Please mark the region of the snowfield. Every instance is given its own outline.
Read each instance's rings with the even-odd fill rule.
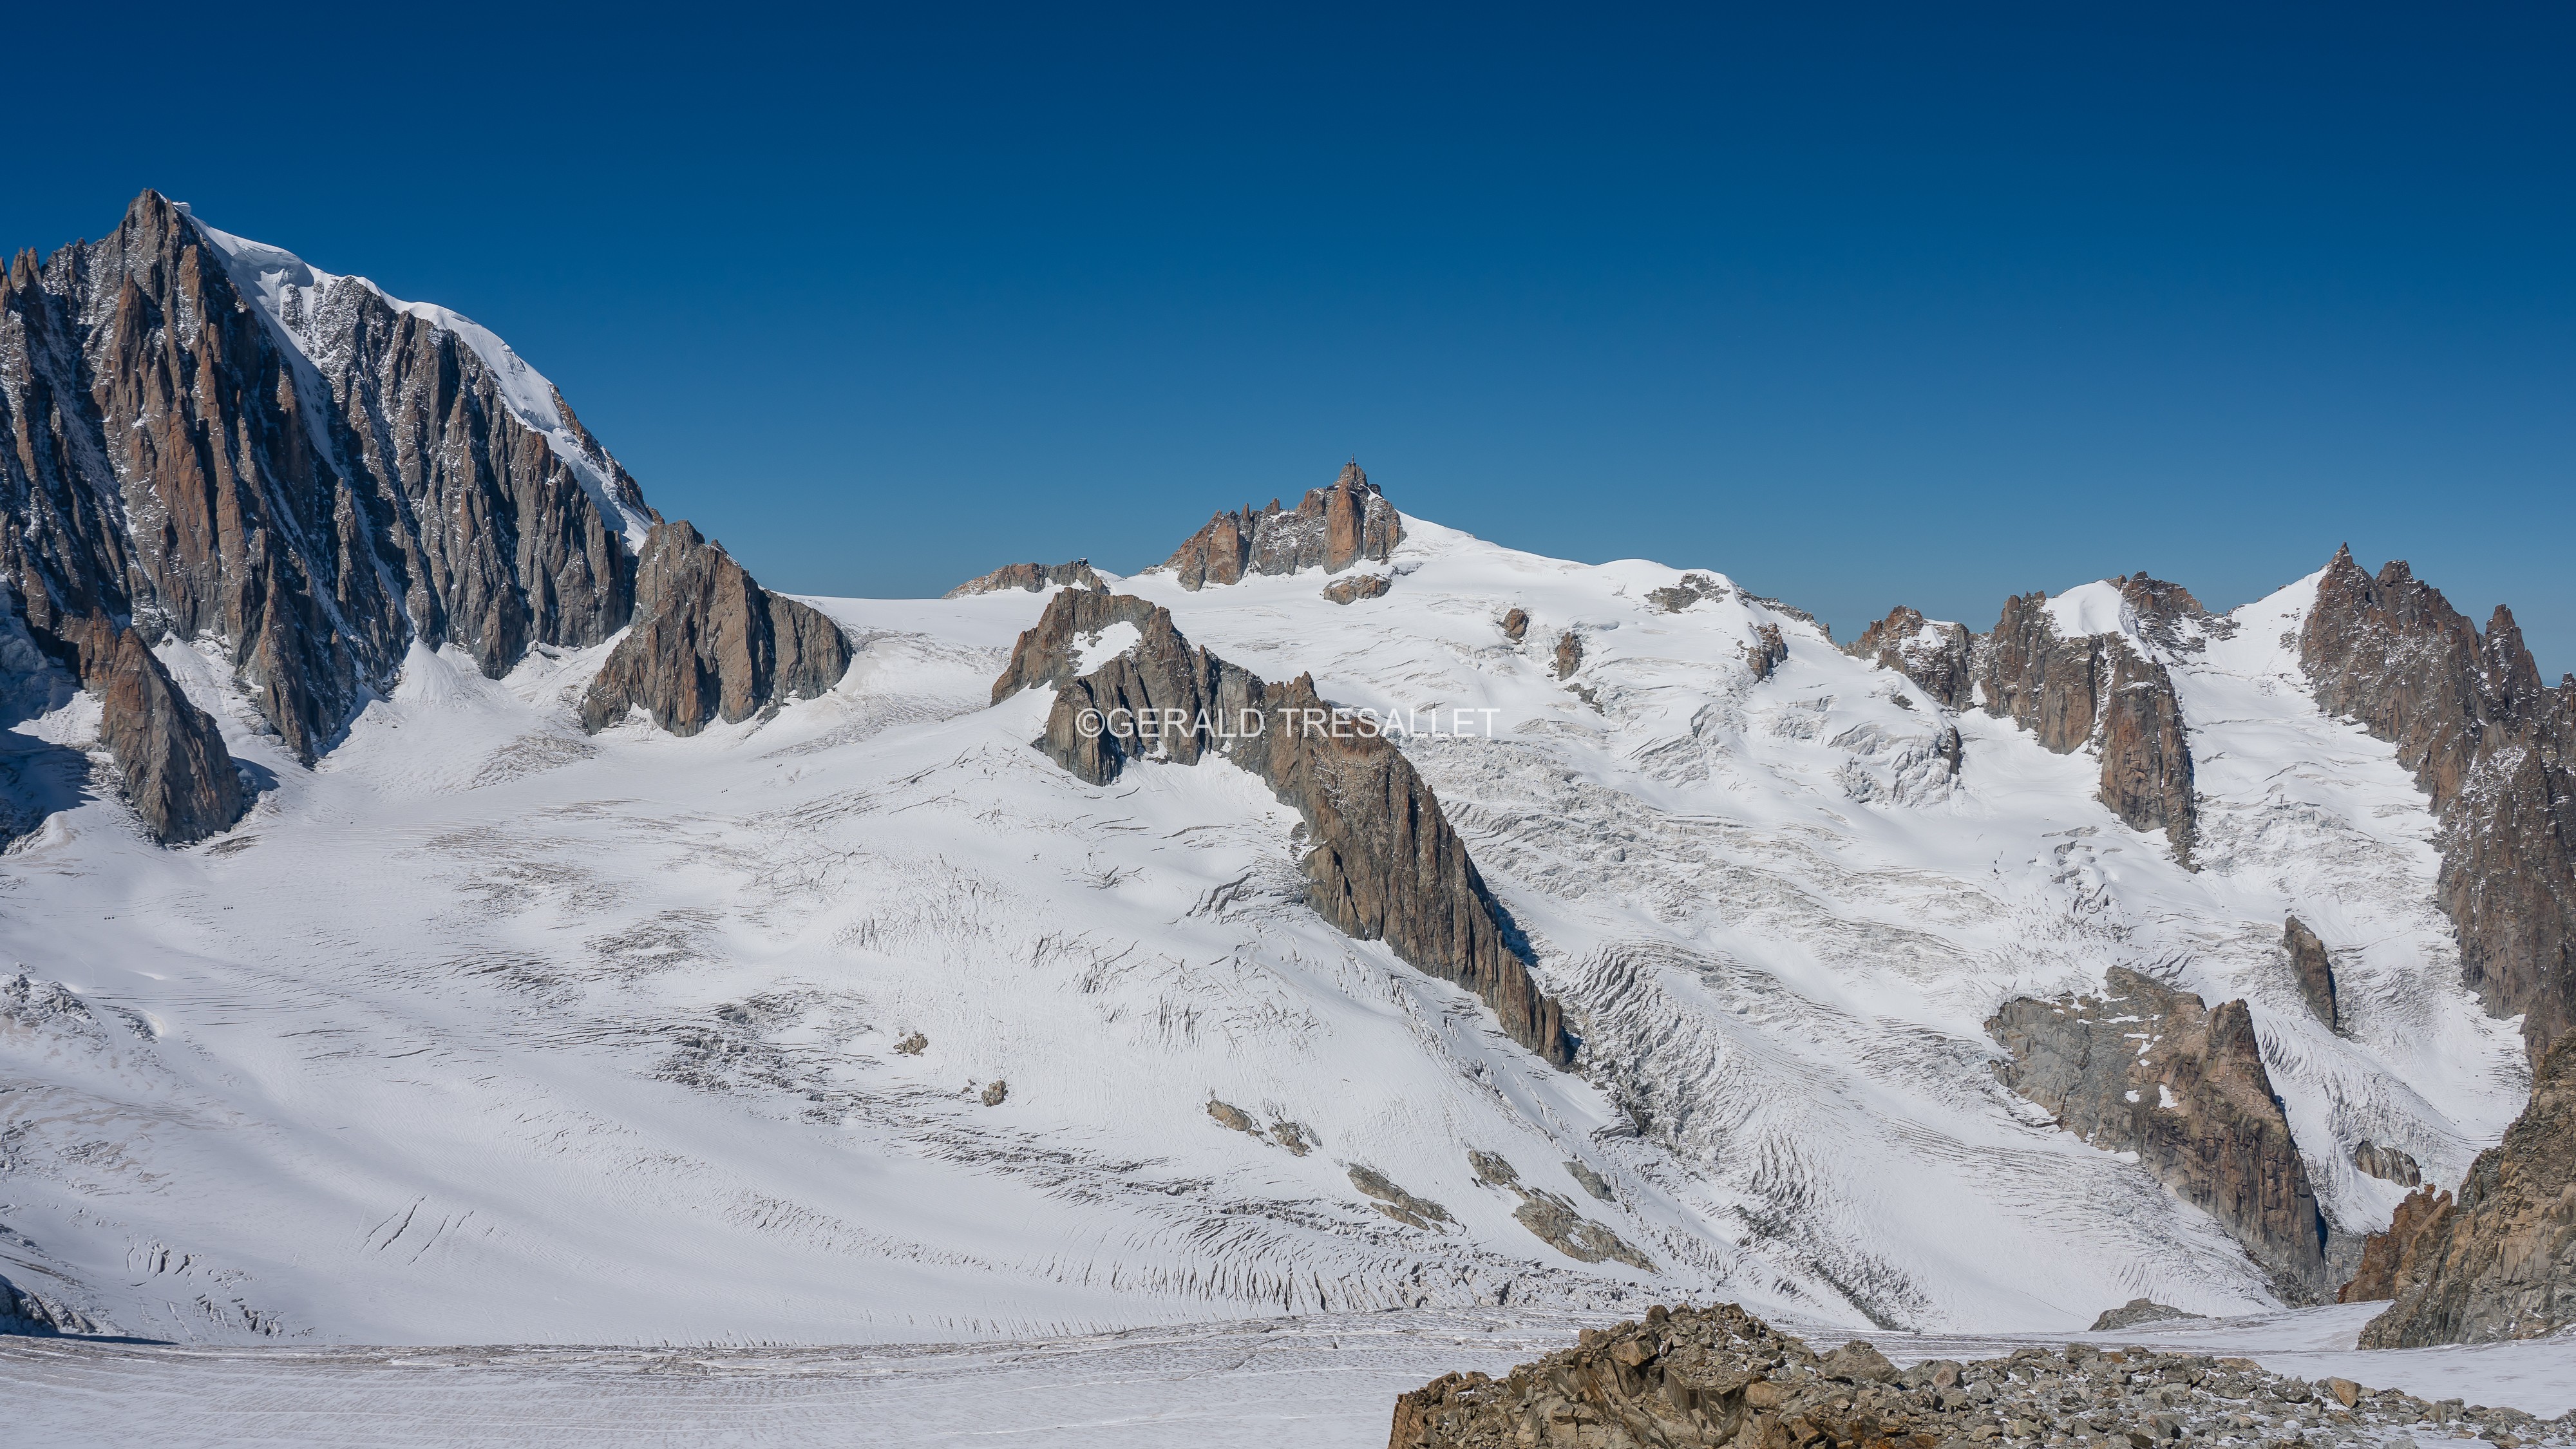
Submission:
[[[10,1384],[13,1424],[32,1441],[54,1445],[343,1446],[347,1449],[517,1449],[521,1446],[779,1446],[1044,1444],[1051,1449],[1376,1449],[1385,1442],[1395,1396],[1454,1370],[1495,1374],[1558,1349],[1608,1316],[1429,1309],[1186,1326],[1004,1344],[705,1350],[496,1347],[403,1349],[123,1346],[54,1339],[0,1340],[0,1380]],[[2076,1338],[2100,1344],[2253,1356],[2274,1371],[2314,1378],[2356,1375],[2430,1399],[2516,1405],[2551,1416],[2576,1405],[2567,1345],[2523,1342],[2466,1349],[2355,1351],[2348,1345],[2371,1309],[2327,1308],[2266,1315],[2226,1325],[2170,1325]],[[1872,1335],[1894,1362],[1998,1356],[2043,1338]],[[1804,1334],[1820,1348],[1850,1336],[1825,1326]],[[2425,1428],[2419,1443],[2447,1443],[2448,1428]]]
[[[2198,871],[2095,801],[2095,761],[2047,753],[2008,720],[1943,711],[1901,676],[1843,656],[1805,616],[1713,580],[1679,613],[1649,601],[1679,569],[1545,560],[1409,517],[1385,597],[1334,605],[1312,571],[1187,592],[1154,573],[1114,585],[1169,606],[1189,639],[1273,679],[1310,671],[1329,700],[1386,711],[1491,711],[1492,729],[1407,743],[1586,1043],[1577,1073],[1555,1072],[1507,1040],[1474,999],[1334,930],[1302,903],[1297,817],[1231,765],[1144,764],[1095,789],[1032,750],[1049,697],[987,698],[1044,595],[813,601],[851,632],[857,661],[830,696],[684,740],[635,722],[586,738],[573,707],[607,649],[536,654],[503,681],[424,649],[311,772],[267,739],[210,658],[175,640],[160,653],[269,789],[242,825],[201,847],[162,852],[95,786],[0,865],[0,1275],[117,1333],[193,1345],[882,1345],[1045,1340],[1304,1313],[1299,1366],[1265,1393],[1303,1401],[1330,1358],[1313,1341],[1381,1310],[1500,1315],[1634,1314],[1655,1300],[1724,1300],[1828,1332],[2061,1335],[2139,1295],[2210,1315],[2280,1308],[2236,1243],[2126,1159],[2085,1146],[1994,1081],[1985,1021],[2006,998],[2096,988],[2115,964],[2250,1007],[2321,1203],[2344,1232],[2382,1228],[2402,1190],[2351,1167],[2361,1138],[2404,1149],[2447,1186],[2518,1111],[2528,1082],[2514,1025],[2481,1015],[2434,897],[2433,819],[2389,747],[2319,713],[2296,663],[2308,579],[2185,638],[2148,639],[2106,586],[2056,602],[2076,627],[2122,630],[2173,669],[2200,773]],[[131,1386],[138,1363],[261,1396],[285,1382],[372,1382],[419,1360],[16,1345],[0,1375]],[[1657,1264],[1579,1263],[1533,1236],[1468,1152],[1497,1153]],[[1384,1434],[1384,1399],[1443,1370],[1534,1357],[1529,1330],[1474,1350],[1376,1359],[1345,1416]],[[2349,1030],[2337,1036],[2303,1008],[2279,938],[2293,911],[2336,948]],[[41,702],[14,737],[55,764],[96,725],[81,698]],[[1451,1218],[1404,1226],[1353,1185],[1364,1167]],[[871,1385],[914,1358],[890,1347],[850,1356],[835,1382]],[[1790,651],[1766,679],[1746,659],[1765,624]],[[577,1374],[639,1374],[647,1359],[602,1355]],[[1560,682],[1550,652],[1570,630],[1583,662]],[[526,1384],[575,1361],[528,1350]],[[1515,605],[1532,619],[1519,645],[1497,623]]]

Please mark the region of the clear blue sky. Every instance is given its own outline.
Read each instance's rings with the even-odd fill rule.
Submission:
[[[599,9],[434,4],[330,9],[20,6],[8,20],[10,164],[0,187],[0,241],[45,249],[107,229],[141,186],[192,202],[209,221],[475,316],[551,376],[667,514],[692,518],[775,585],[806,593],[923,594],[1012,559],[1154,563],[1217,507],[1318,485],[1354,453],[1407,510],[1530,550],[1720,568],[1852,629],[1900,601],[1986,628],[2005,594],[2145,567],[2230,606],[2310,571],[2347,539],[2368,564],[2402,555],[2475,615],[2512,603],[2549,674],[2576,667],[2576,80],[2576,11],[2567,7],[1784,5],[1758,10],[975,7]]]

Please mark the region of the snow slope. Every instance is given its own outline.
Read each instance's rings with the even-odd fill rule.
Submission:
[[[633,725],[583,737],[572,708],[605,651],[539,653],[503,682],[424,650],[313,772],[282,759],[186,645],[162,654],[274,787],[234,832],[184,853],[148,848],[109,796],[58,816],[0,861],[0,949],[23,978],[0,1005],[0,1273],[129,1333],[192,1342],[840,1343],[1016,1338],[1292,1312],[1534,1303],[1611,1311],[1684,1295],[1861,1328],[2064,1331],[2140,1294],[2209,1314],[2275,1306],[2233,1241],[2126,1161],[2076,1142],[1994,1083],[1983,1022],[2006,997],[2093,985],[2115,963],[2248,1002],[2328,1213],[2350,1232],[2383,1225],[2396,1191],[2347,1165],[2360,1136],[2404,1148],[2445,1184],[2511,1119],[2525,1090],[2518,1039],[2478,1013],[2433,900],[2432,821],[2387,748],[2317,712],[2288,645],[2310,583],[2239,610],[2229,635],[2166,643],[2202,767],[2200,871],[2093,800],[2095,769],[1978,712],[1951,719],[1900,677],[1842,656],[1803,615],[1727,587],[1675,614],[1647,602],[1677,569],[1548,561],[1411,518],[1384,598],[1333,605],[1313,572],[1188,593],[1153,573],[1118,584],[1170,606],[1190,639],[1274,678],[1309,671],[1336,702],[1492,722],[1407,743],[1587,1041],[1580,1072],[1553,1072],[1502,1037],[1475,1000],[1329,928],[1301,903],[1294,815],[1230,765],[1142,765],[1095,789],[1030,750],[1048,702],[1038,691],[988,706],[989,684],[1046,599],[1018,592],[942,601],[811,600],[852,631],[858,659],[830,696],[685,740]],[[1539,1241],[1469,1166],[1468,1150],[1497,1153],[1647,1254],[1657,1271],[1576,1262]],[[2352,948],[2349,1036],[2307,1017],[2276,945],[2287,910]],[[1353,1187],[1361,1166],[1445,1207],[1451,1222],[1401,1226]],[[1212,1099],[1320,1143],[1304,1155],[1211,1118]],[[78,699],[18,727],[23,739],[80,740]],[[1758,679],[1745,653],[1766,623],[1789,640],[1787,663]],[[1548,659],[1570,629],[1584,663],[1560,683]],[[1533,620],[1518,646],[1496,624],[1514,604]],[[1955,776],[1936,747],[1946,726],[1966,742]]]

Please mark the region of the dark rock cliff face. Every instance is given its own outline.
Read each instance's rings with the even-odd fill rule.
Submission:
[[[1044,565],[1032,562],[1012,564],[961,584],[946,592],[942,598],[955,598],[1007,591],[1041,592],[1052,586],[1078,587],[1097,590],[1107,588],[1106,582],[1088,565],[1087,559],[1077,559],[1064,564]]]
[[[1185,641],[1166,610],[1131,596],[1068,591],[1052,598],[1038,625],[1023,634],[993,692],[996,702],[1032,685],[1057,690],[1039,747],[1076,776],[1099,785],[1114,780],[1130,759],[1159,758],[1190,765],[1213,752],[1258,776],[1304,820],[1312,843],[1302,863],[1313,907],[1348,935],[1382,941],[1416,969],[1467,988],[1491,1006],[1509,1036],[1558,1066],[1570,1065],[1573,1050],[1558,1003],[1539,992],[1513,942],[1514,932],[1431,790],[1396,746],[1317,697],[1310,677],[1272,684]],[[1074,675],[1078,641],[1119,623],[1135,626],[1141,635],[1135,646],[1079,678]]]
[[[16,583],[38,628],[102,611],[146,632],[218,638],[261,713],[297,755],[309,761],[334,738],[366,691],[388,688],[411,638],[466,648],[490,674],[502,673],[533,643],[596,644],[628,621],[633,560],[577,471],[511,410],[494,369],[455,333],[399,310],[354,277],[323,286],[299,262],[269,253],[287,312],[273,327],[244,289],[260,278],[261,257],[231,262],[180,208],[146,191],[108,238],[14,261],[0,294],[0,571]],[[568,434],[593,450],[601,488],[641,508],[632,483],[562,409]]]
[[[2410,1347],[2540,1337],[2576,1320],[2576,1033],[2562,1036],[2542,1059],[2531,1103],[2498,1145],[2479,1155],[2455,1196],[2425,1188],[2402,1203],[2390,1232],[2373,1238],[2343,1300],[2394,1299],[2389,1309],[2362,1329],[2360,1347]]]
[[[2413,578],[2405,562],[2390,562],[2373,578],[2344,550],[2328,565],[2300,640],[2303,662],[2323,708],[2355,719],[2377,738],[2390,741],[2429,797],[2441,827],[2440,901],[2457,929],[2466,981],[2494,1015],[2524,1015],[2524,1036],[2535,1059],[2568,1028],[2576,1002],[2576,752],[2576,680],[2545,688],[2508,610],[2498,608],[2483,635],[2436,590]]]
[[[1905,675],[1936,702],[1951,709],[1963,709],[1973,703],[1974,683],[1971,671],[1971,636],[1963,625],[1931,621],[1911,607],[1897,606],[1885,619],[1870,624],[1846,652]]]
[[[721,547],[708,543],[686,521],[654,525],[643,550],[636,586],[637,623],[611,654],[583,700],[583,726],[594,732],[642,705],[662,728],[683,736],[697,734],[715,719],[733,723],[789,698],[814,698],[828,691],[845,674],[852,655],[838,627],[811,607],[765,591]]]
[[[189,844],[224,830],[238,820],[249,802],[215,720],[188,701],[136,630],[118,628],[101,612],[83,619],[58,621],[55,633],[65,643],[75,674],[101,704],[100,736],[116,763],[125,795],[156,842],[169,845]]]
[[[2331,1029],[2339,1026],[2338,988],[2330,958],[2321,940],[2296,916],[2286,919],[2283,943],[2304,999],[2318,1019]]]
[[[2199,998],[2113,967],[2102,998],[2014,999],[1987,1024],[2011,1056],[1997,1071],[2006,1085],[2055,1114],[2062,1126],[2106,1151],[2136,1150],[2141,1164],[2185,1200],[2205,1209],[2240,1240],[2291,1302],[2315,1302],[2330,1296],[2340,1276],[2328,1262],[2329,1232],[2261,1057],[2249,1012],[2241,1001],[2209,1010]]]
[[[308,764],[332,744],[370,693],[390,690],[411,642],[462,648],[496,678],[538,644],[581,648],[607,639],[638,616],[638,555],[630,536],[655,519],[636,486],[557,395],[487,333],[443,310],[395,303],[360,278],[321,275],[287,253],[215,234],[156,193],[144,192],[109,237],[15,260],[0,284],[0,581],[15,586],[29,630],[110,701],[109,740],[140,814],[164,842],[198,838],[239,815],[237,778],[210,721],[191,711],[143,644],[166,635],[219,641],[240,686],[283,744]],[[612,713],[635,701],[684,732],[831,684],[848,661],[839,633],[809,610],[769,596],[686,529],[646,540],[657,574],[644,602],[645,623],[619,648],[593,704]]]
[[[1266,508],[1218,514],[1159,568],[1173,570],[1183,588],[1194,591],[1209,583],[1233,585],[1249,574],[1283,574],[1314,566],[1335,573],[1361,560],[1385,561],[1402,537],[1401,517],[1354,461],[1346,466],[1333,486],[1310,491],[1295,510],[1283,510],[1275,498]]]
[[[2060,638],[2050,621],[2044,593],[2008,599],[1994,631],[1977,643],[1971,668],[1988,712],[2029,727],[2044,747],[2062,754],[2093,745],[2101,755],[2100,799],[2134,829],[2163,831],[2187,864],[2195,825],[2193,771],[2180,705],[2168,671],[2116,633]]]

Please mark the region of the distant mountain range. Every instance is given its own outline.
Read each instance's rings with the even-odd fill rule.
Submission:
[[[2144,573],[2009,599],[1985,632],[1899,608],[1852,643],[1715,571],[1539,558],[1402,513],[1355,462],[1299,501],[1224,511],[1145,574],[1019,562],[928,601],[776,596],[686,522],[664,520],[548,381],[481,326],[219,230],[148,191],[105,239],[17,257],[0,287],[0,839],[1,1329],[356,1342],[910,1339],[1410,1304],[1713,1300],[1881,1327],[2076,1328],[2137,1298],[2212,1315],[2344,1297],[2392,1300],[2364,1341],[2388,1346],[2530,1337],[2576,1321],[2576,679],[2545,685],[2505,610],[2479,629],[2398,562],[2369,573],[2350,557],[2225,614]]]

